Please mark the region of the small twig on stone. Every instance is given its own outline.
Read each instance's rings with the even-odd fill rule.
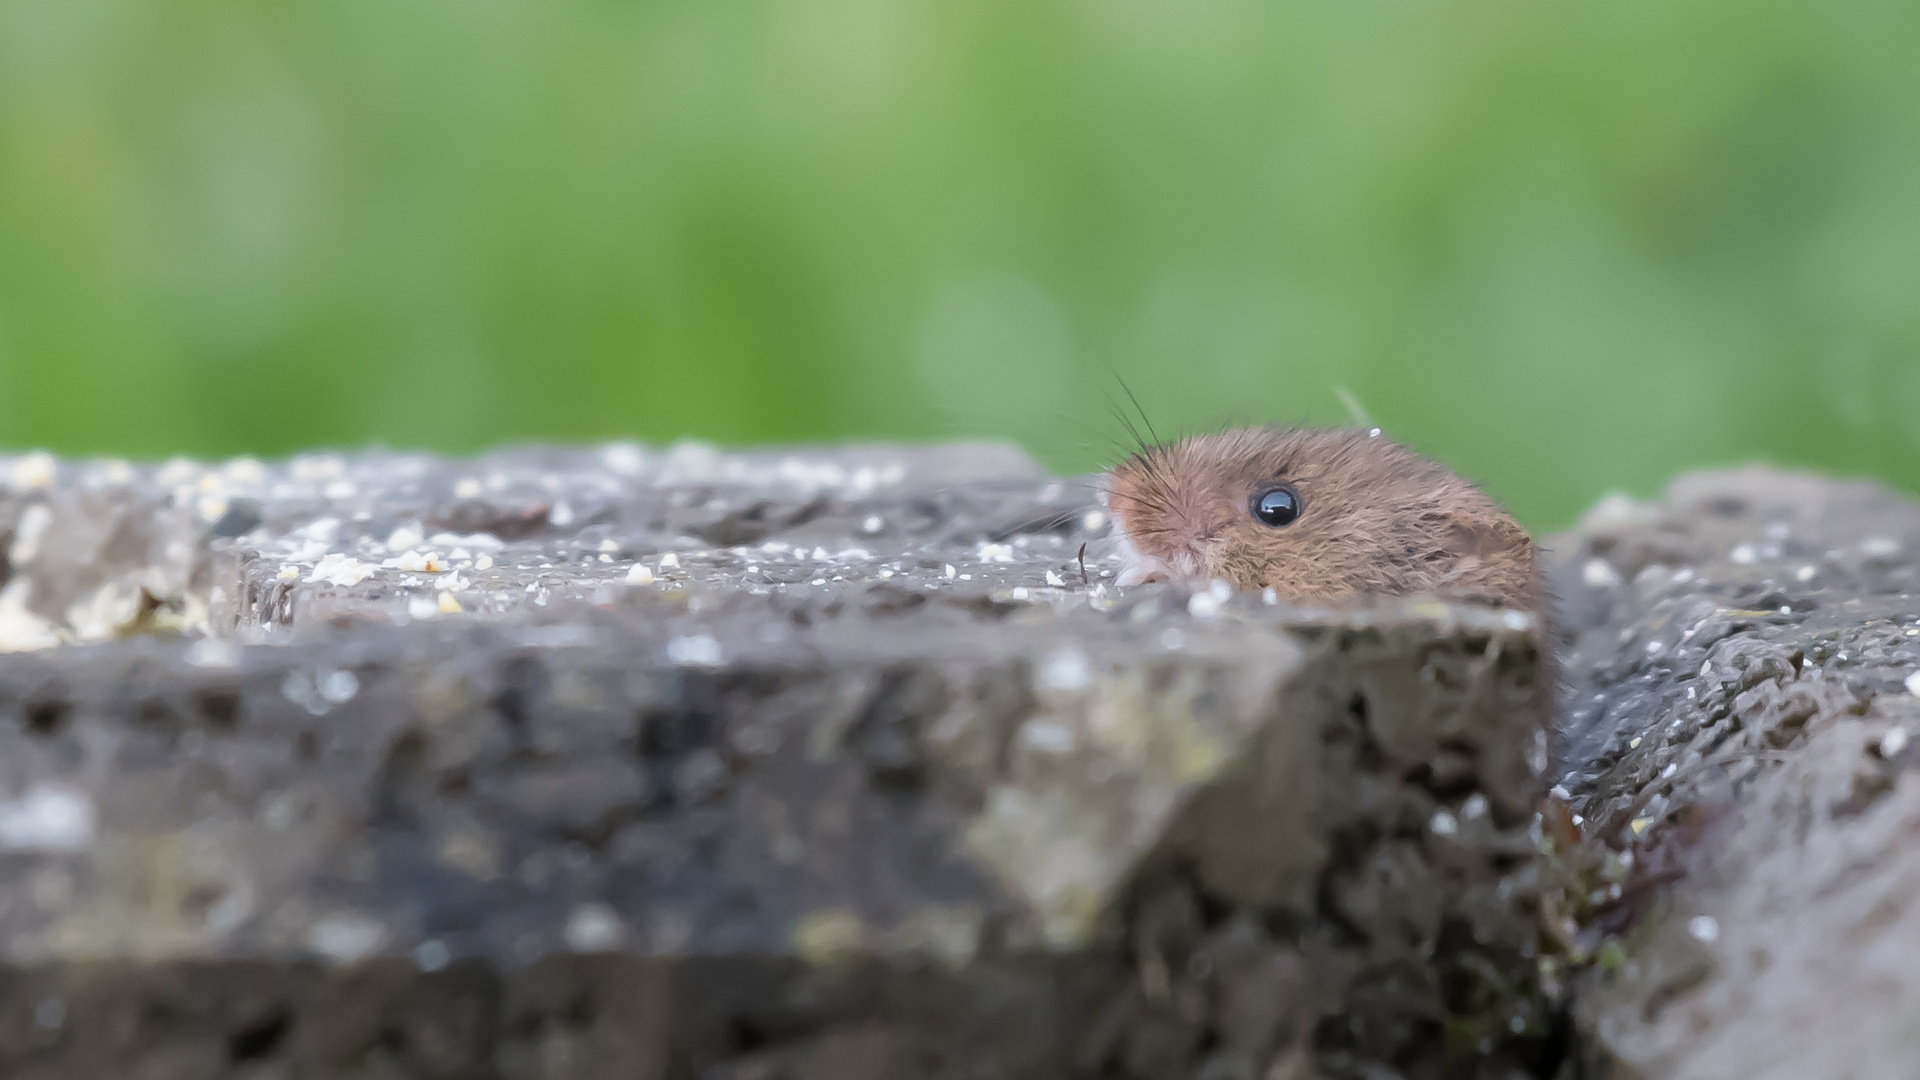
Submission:
[[[1083,586],[1090,586],[1090,579],[1085,564],[1084,558],[1087,544],[1083,542],[1078,551],[1077,559],[1083,581]]]

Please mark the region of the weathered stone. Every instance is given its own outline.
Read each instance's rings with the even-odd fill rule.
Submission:
[[[10,1076],[489,1077],[1507,1077],[1544,1065],[1553,1043],[1535,978],[1532,839],[1545,695],[1528,618],[1411,603],[1358,612],[1289,611],[1254,595],[1111,588],[1103,518],[1084,483],[1054,479],[1000,447],[739,453],[614,448],[508,451],[469,461],[386,455],[155,467],[0,460],[1,589],[0,820],[0,1072]]]
[[[1556,546],[1570,642],[1565,784],[1591,835],[1632,853],[1635,869],[1599,929],[1628,933],[1613,968],[1592,973],[1577,1003],[1584,1076],[1595,1078],[1852,1078],[1914,1075],[1920,972],[1920,780],[1913,771],[1920,718],[1920,506],[1876,486],[1754,469],[1683,477],[1656,503],[1606,502]]]

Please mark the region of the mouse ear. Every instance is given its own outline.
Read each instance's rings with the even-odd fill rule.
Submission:
[[[1447,537],[1445,544],[1448,551],[1459,558],[1476,558],[1521,547],[1528,541],[1528,536],[1518,524],[1504,516],[1494,517],[1449,513],[1447,517]]]

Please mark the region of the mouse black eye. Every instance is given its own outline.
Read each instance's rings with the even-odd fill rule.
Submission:
[[[1276,486],[1255,495],[1251,501],[1251,511],[1258,520],[1271,527],[1284,527],[1294,522],[1301,513],[1302,505],[1297,493],[1288,486]]]

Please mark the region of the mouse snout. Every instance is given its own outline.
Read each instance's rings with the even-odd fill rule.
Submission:
[[[1124,567],[1115,582],[1122,586],[1157,581],[1197,579],[1203,577],[1221,524],[1205,498],[1188,485],[1178,484],[1158,458],[1135,458],[1108,473],[1104,496],[1115,521],[1117,546]]]
[[[1192,579],[1200,576],[1202,561],[1196,553],[1181,548],[1162,552],[1143,551],[1124,532],[1116,537],[1116,552],[1122,560],[1122,568],[1115,580],[1116,584],[1123,587],[1148,583]]]

